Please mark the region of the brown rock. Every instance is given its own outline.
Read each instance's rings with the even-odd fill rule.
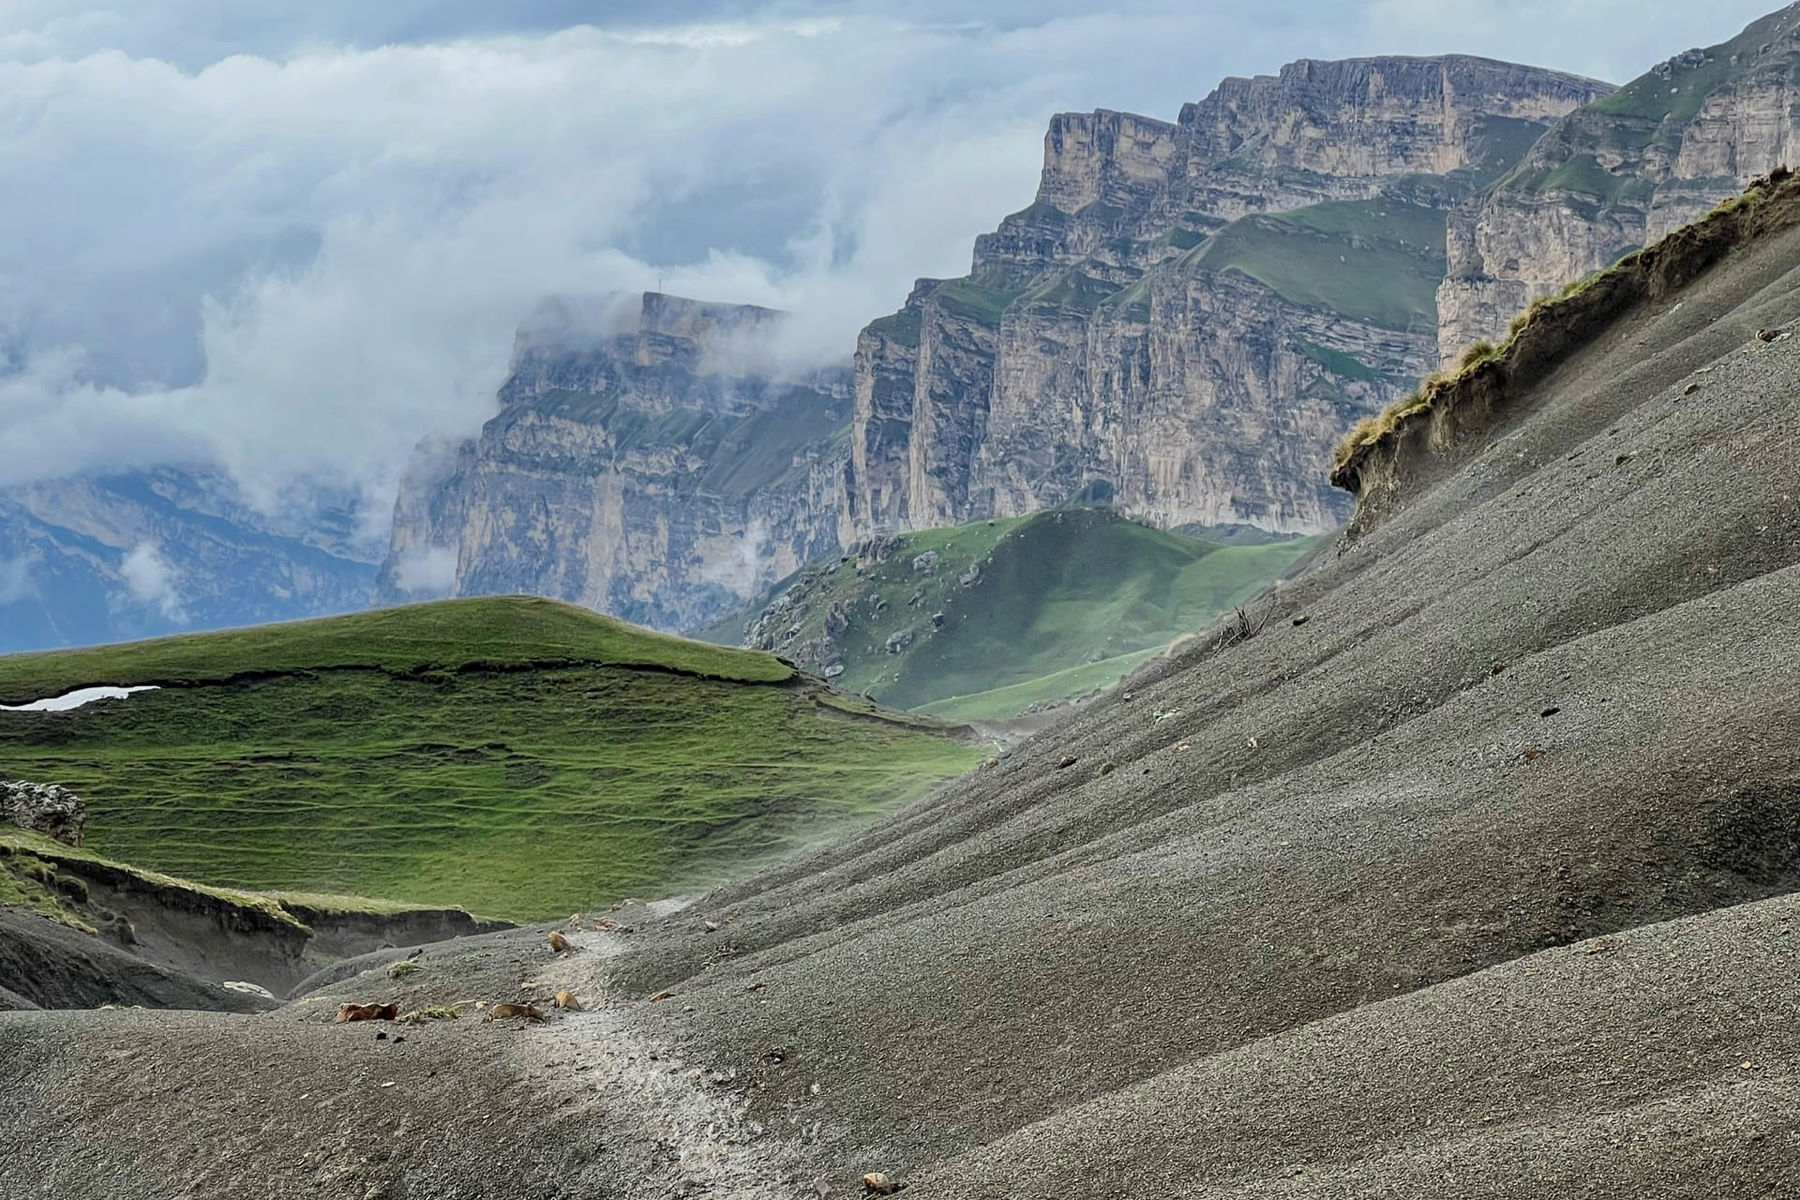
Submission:
[[[571,944],[565,936],[559,931],[552,931],[548,936],[548,942],[553,951],[557,953],[562,953],[567,951],[571,948]]]
[[[583,1006],[574,994],[566,990],[560,990],[555,993],[554,1003],[557,1008],[572,1011],[583,1011]]]
[[[543,1014],[534,1005],[527,1003],[501,1003],[494,1005],[483,1019],[484,1022],[509,1020],[522,1018],[528,1021],[541,1023],[544,1019]]]
[[[339,1007],[334,1023],[346,1023],[371,1020],[392,1021],[398,1017],[398,1005],[393,1003],[385,1004],[370,1004],[344,1003]]]

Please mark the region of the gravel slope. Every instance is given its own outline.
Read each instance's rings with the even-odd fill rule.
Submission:
[[[631,915],[629,932],[578,934],[579,956],[555,960],[534,930],[426,949],[416,976],[342,979],[268,1017],[0,1013],[0,1090],[24,1098],[25,1117],[0,1133],[0,1176],[34,1195],[723,1196],[850,1194],[868,1169],[916,1182],[919,1196],[1787,1196],[1797,1188],[1793,892],[1800,881],[1800,338],[1755,336],[1800,320],[1800,231],[1745,246],[1675,297],[1630,313],[1506,410],[1467,425],[1452,466],[1280,591],[1257,637],[1214,651],[1210,640],[878,828],[661,918]],[[459,1020],[397,1046],[321,1020],[338,999],[499,999],[570,978],[603,1007],[523,1031]]]

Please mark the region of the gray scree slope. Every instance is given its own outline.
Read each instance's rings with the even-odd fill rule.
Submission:
[[[1794,979],[1800,847],[1800,339],[1774,333],[1800,318],[1800,188],[1789,181],[1767,203],[1762,233],[1675,293],[1644,301],[1570,349],[1543,383],[1454,425],[1455,441],[1418,448],[1418,485],[1389,487],[1379,515],[1276,595],[1260,635],[1216,650],[1210,637],[1101,704],[871,831],[619,934],[576,934],[580,953],[557,961],[530,930],[428,949],[415,976],[358,976],[269,1016],[0,1013],[0,1087],[21,1104],[0,1138],[0,1176],[22,1195],[782,1196],[853,1193],[862,1171],[883,1169],[923,1197],[1659,1196],[1788,1195],[1800,1184]],[[392,1046],[364,1027],[321,1025],[336,999],[511,999],[524,981],[586,989],[599,1010],[522,1031],[461,1020]]]

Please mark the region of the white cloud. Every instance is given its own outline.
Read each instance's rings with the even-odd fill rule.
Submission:
[[[768,563],[766,549],[769,540],[766,522],[755,519],[737,541],[734,554],[705,565],[699,575],[703,581],[718,584],[739,597],[748,598],[770,581],[761,578]]]
[[[31,596],[35,589],[30,570],[31,560],[29,554],[22,554],[15,557],[0,557],[0,606],[14,604]]]
[[[181,597],[177,589],[175,570],[154,542],[140,542],[126,554],[120,564],[119,571],[132,599],[141,606],[153,608],[169,621],[184,622],[186,618]]]
[[[422,599],[448,596],[454,590],[458,556],[456,548],[443,546],[423,546],[404,554],[395,564],[395,581],[400,588],[415,598]]]

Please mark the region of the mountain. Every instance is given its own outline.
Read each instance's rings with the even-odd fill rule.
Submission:
[[[161,468],[133,473],[75,476],[0,489],[0,654],[354,610],[366,606],[379,552],[365,546],[348,507],[284,514],[266,514],[247,503],[228,479],[207,470]]]
[[[560,298],[548,302],[520,328],[510,376],[499,393],[500,411],[469,443],[420,447],[397,500],[392,543],[375,595],[380,603],[445,594],[531,593],[575,602],[664,630],[697,628],[740,606],[808,561],[835,553],[838,499],[849,408],[847,372],[821,370],[788,379],[772,359],[770,343],[782,315],[762,308],[704,303],[649,292],[638,297]]]
[[[781,318],[764,310],[660,296],[553,301],[523,326],[498,415],[470,443],[421,447],[400,494],[379,600],[520,591],[555,596],[663,629],[705,629],[802,567],[876,536],[1028,514],[1075,500],[1108,505],[1157,528],[1242,525],[1289,534],[1333,529],[1347,511],[1318,470],[1338,432],[1402,394],[1435,358],[1447,212],[1516,164],[1550,122],[1611,89],[1585,79],[1465,57],[1295,63],[1275,77],[1228,81],[1172,124],[1120,113],[1068,114],[1052,120],[1037,203],[978,240],[970,277],[921,281],[901,312],[872,323],[858,339],[853,375],[828,370],[792,379],[770,352]]]
[[[1440,353],[1447,362],[1472,342],[1503,333],[1507,321],[1533,299],[1548,294],[1689,222],[1778,166],[1794,164],[1800,149],[1800,5],[1791,5],[1753,23],[1734,39],[1707,49],[1691,50],[1657,66],[1613,95],[1569,115],[1552,128],[1519,165],[1484,195],[1456,211],[1448,228],[1449,275],[1439,291]]]
[[[969,765],[978,754],[929,720],[904,717],[834,692],[771,656],[656,635],[572,606],[521,597],[448,601],[314,621],[0,659],[0,704],[23,704],[99,682],[158,688],[64,712],[0,712],[0,757],[13,777],[69,787],[88,804],[87,848],[113,858],[211,884],[266,891],[345,892],[421,904],[465,906],[487,916],[534,920],[627,896],[714,884],[765,858],[914,797]]]
[[[1085,494],[1106,498],[1131,517],[1157,526],[1248,524],[1275,531],[1315,532],[1336,526],[1346,511],[1317,468],[1341,429],[1402,393],[1435,359],[1447,212],[1518,162],[1549,124],[1612,89],[1567,75],[1464,57],[1292,63],[1276,76],[1229,80],[1171,124],[1122,113],[1063,114],[1051,121],[1037,201],[976,242],[972,274],[956,281],[921,280],[901,311],[867,326],[857,342],[854,425],[841,540],[1031,513]]]
[[[885,704],[958,720],[1002,720],[1112,685],[1137,666],[1264,589],[1314,546],[1310,538],[1229,547],[1139,525],[1109,511],[1076,509],[872,539],[834,563],[809,567],[750,622],[743,644],[772,652]]]
[[[0,1089],[17,1103],[0,1134],[0,1172],[20,1195],[701,1196],[855,1195],[868,1172],[922,1200],[1028,1195],[1097,1200],[1131,1196],[1662,1200],[1791,1195],[1800,1179],[1800,998],[1800,470],[1800,179],[1780,178],[1531,316],[1514,339],[1348,446],[1339,478],[1356,490],[1348,535],[1283,586],[1272,619],[1250,638],[1204,637],[1069,719],[880,823],[684,905],[576,920],[559,956],[538,927],[425,947],[404,978],[388,974],[397,948],[260,1019],[140,1011],[0,1014]],[[538,997],[577,988],[588,1012],[544,1010],[545,1023],[446,1021],[404,1027],[405,1045],[324,1021],[337,1003],[385,1000],[411,1007]]]

